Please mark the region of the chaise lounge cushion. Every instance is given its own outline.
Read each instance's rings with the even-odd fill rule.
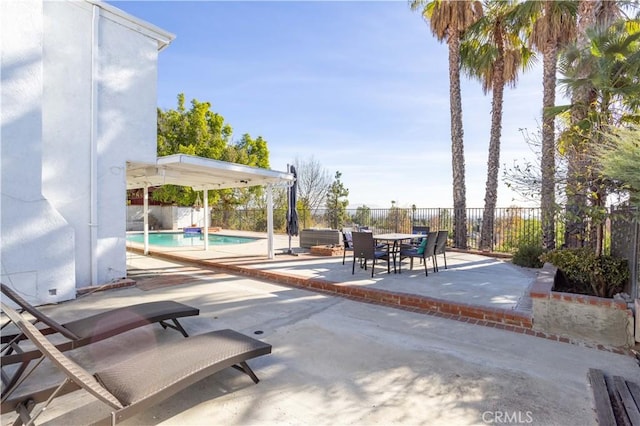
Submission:
[[[191,337],[178,345],[163,345],[144,351],[125,361],[115,364],[93,375],[125,406],[133,405],[152,395],[157,399],[164,399],[159,395],[164,389],[172,394],[211,374],[208,370],[218,371],[239,363],[247,359],[271,353],[271,345],[229,329],[225,329]]]
[[[2,400],[2,413],[15,409],[20,415],[15,424],[34,424],[37,417],[60,396],[81,388],[112,408],[109,416],[100,420],[99,424],[116,424],[168,398],[187,387],[227,367],[233,367],[250,376],[255,384],[260,381],[247,363],[248,359],[271,353],[271,345],[232,330],[220,330],[163,344],[131,355],[123,361],[107,367],[93,375],[62,353],[28,320],[0,300],[2,311],[12,321],[49,361],[64,373],[66,377],[59,385]],[[40,402],[45,405],[34,410]]]
[[[22,298],[19,294],[6,285],[0,283],[0,290],[3,296],[3,300],[9,299],[40,322],[47,326],[39,329],[45,335],[59,333],[67,339],[56,339],[56,348],[63,352],[103,340],[139,327],[158,322],[163,328],[171,328],[180,332],[185,338],[189,335],[179,322],[179,318],[199,315],[199,309],[173,301],[156,301],[112,309],[62,324],[59,323]],[[40,351],[29,347],[19,348],[19,343],[26,338],[23,334],[15,334],[3,330],[0,339],[3,343],[2,354],[2,389],[1,394],[3,399],[14,391],[20,380],[21,376],[25,374],[31,361],[41,357]],[[18,368],[4,368],[18,363]]]
[[[96,341],[119,334],[132,329],[168,319],[199,315],[199,309],[173,301],[154,301],[110,310],[105,312],[65,323],[64,327],[80,338],[90,337]]]

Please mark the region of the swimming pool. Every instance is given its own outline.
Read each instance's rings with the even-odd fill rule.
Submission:
[[[149,233],[149,244],[153,245],[169,247],[200,246],[204,246],[204,235],[200,233],[166,232],[160,233]],[[209,245],[218,245],[241,244],[259,240],[256,238],[231,236],[215,234],[209,234]],[[144,244],[144,233],[127,234],[127,241]]]

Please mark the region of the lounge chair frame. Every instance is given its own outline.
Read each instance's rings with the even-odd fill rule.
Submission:
[[[65,379],[57,386],[2,402],[2,412],[15,409],[19,415],[15,424],[33,424],[39,415],[59,396],[80,389],[87,391],[112,409],[110,416],[101,420],[97,424],[116,424],[164,400],[195,383],[221,370],[232,367],[249,375],[256,384],[259,380],[247,363],[248,359],[271,353],[271,345],[232,330],[219,330],[187,338],[188,342],[178,341],[165,344],[140,352],[121,362],[111,365],[92,375],[57,349],[38,329],[20,314],[1,302],[2,310],[47,359],[65,374]],[[35,410],[38,404],[44,401],[44,405]]]
[[[0,289],[3,295],[9,298],[24,311],[34,317],[34,323],[41,323],[47,326],[39,331],[45,335],[58,333],[68,340],[56,344],[57,349],[63,352],[112,337],[130,330],[157,322],[165,329],[170,328],[179,331],[185,338],[189,335],[178,321],[178,318],[199,315],[199,309],[173,301],[160,301],[138,304],[110,310],[97,314],[61,324],[43,313],[24,299],[7,285],[0,283]],[[20,346],[20,342],[26,339],[24,333],[3,333],[0,340],[2,344],[1,353],[2,366],[20,363],[20,365],[11,375],[2,370],[2,401],[6,398],[18,384],[30,363],[41,356],[39,349],[24,351]],[[5,323],[1,327],[3,331],[9,323]]]

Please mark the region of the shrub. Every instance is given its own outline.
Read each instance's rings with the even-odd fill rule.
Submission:
[[[596,256],[594,252],[586,247],[577,249],[559,249],[544,253],[541,257],[541,261],[551,263],[563,272],[567,280],[573,283],[576,287],[590,289],[589,293],[596,296],[609,298],[618,293],[622,292],[630,277],[629,270],[626,259],[615,258],[610,256]]]
[[[520,266],[534,268],[540,268],[544,265],[540,258],[544,251],[542,247],[538,244],[521,244],[518,248],[514,254],[512,259],[512,263]]]

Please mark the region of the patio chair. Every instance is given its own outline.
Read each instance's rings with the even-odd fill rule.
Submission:
[[[434,231],[435,232],[429,232],[426,237],[422,239],[420,246],[416,248],[405,248],[400,251],[400,259],[399,263],[401,268],[402,259],[410,258],[410,269],[413,270],[413,262],[414,258],[419,258],[424,263],[425,275],[428,276],[427,258],[431,258],[433,266],[434,274],[437,270],[435,260],[435,250],[438,232]]]
[[[372,259],[371,273],[373,278],[376,260],[387,260],[387,270],[390,274],[390,263],[393,258],[395,270],[395,256],[387,251],[377,249],[374,242],[373,234],[370,232],[352,232],[353,246],[353,255],[352,274],[355,274],[355,268],[356,258],[360,260],[361,268],[362,268],[364,264],[364,269],[367,270],[367,261]]]
[[[345,264],[346,256],[346,252],[349,251],[353,251],[353,249],[352,230],[348,228],[344,228],[341,232],[342,233],[343,241],[343,260],[342,264],[344,265]]]
[[[412,226],[412,234],[421,235],[427,235],[430,231],[430,226]],[[418,248],[423,240],[423,237],[418,237],[403,245],[402,246],[403,249],[412,248]]]
[[[256,384],[259,380],[247,363],[248,359],[271,353],[272,345],[229,329],[214,331],[188,338],[184,341],[165,343],[133,355],[121,362],[107,366],[92,374],[59,351],[33,324],[3,302],[2,310],[52,364],[64,373],[65,378],[60,385],[2,401],[2,413],[15,409],[21,417],[17,420],[33,423],[42,412],[61,395],[80,389],[87,391],[110,408],[110,416],[99,420],[97,424],[116,424],[157,404],[195,383],[221,370],[232,367],[250,376]],[[34,411],[35,406],[43,402],[43,406]]]
[[[413,226],[412,229],[412,233],[415,234],[423,234],[425,235],[429,233],[430,231],[430,227],[428,226]]]
[[[437,263],[437,255],[443,254],[445,269],[447,269],[446,256],[446,246],[448,235],[448,230],[439,230],[438,233],[435,250],[434,252],[435,256],[434,256],[436,271],[440,270],[439,269]]]
[[[373,233],[373,229],[372,231],[369,226],[362,226],[358,228],[358,232],[362,232]],[[376,243],[375,247],[378,250],[386,249],[388,245],[383,243]]]
[[[113,309],[100,313],[61,324],[45,314],[25,300],[18,294],[5,284],[0,283],[1,294],[6,297],[35,318],[35,323],[42,322],[46,327],[40,329],[44,335],[59,333],[64,341],[56,343],[56,347],[63,352],[93,343],[125,332],[140,327],[154,323],[158,323],[164,328],[171,328],[180,332],[183,336],[188,337],[187,333],[178,321],[178,318],[199,315],[199,309],[173,301],[157,301],[139,304]],[[8,324],[2,324],[2,337],[1,360],[3,366],[19,363],[21,365],[9,374],[3,368],[2,375],[2,396],[11,391],[31,361],[41,356],[40,351],[31,349],[26,351],[20,347],[20,341],[25,340],[26,336],[21,333],[9,333],[4,329]]]

